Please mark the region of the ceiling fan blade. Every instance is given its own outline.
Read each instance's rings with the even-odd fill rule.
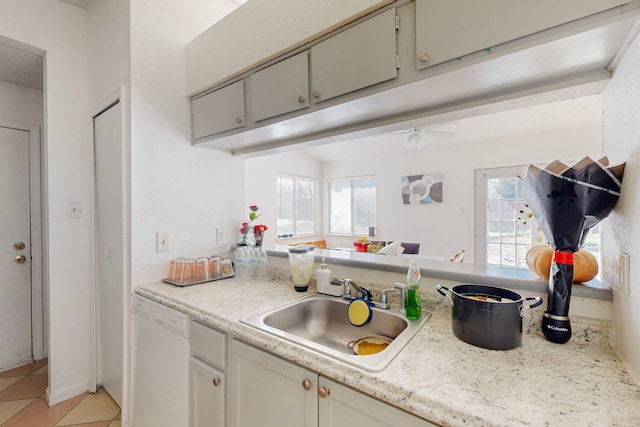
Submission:
[[[428,130],[424,131],[423,135],[428,136],[433,136],[441,138],[449,138],[454,136],[456,134],[453,132],[443,131],[431,130]]]

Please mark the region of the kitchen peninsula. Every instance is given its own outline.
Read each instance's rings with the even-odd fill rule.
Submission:
[[[621,362],[609,345],[610,322],[584,318],[573,318],[574,335],[571,341],[563,346],[545,341],[540,331],[540,310],[525,314],[523,345],[518,349],[507,351],[493,351],[471,346],[455,338],[451,331],[450,304],[443,298],[427,297],[425,307],[433,316],[382,373],[372,373],[348,366],[331,358],[260,331],[240,322],[242,318],[259,313],[301,297],[288,279],[288,269],[272,268],[274,279],[270,281],[241,281],[234,278],[190,287],[181,288],[162,283],[154,283],[138,286],[134,292],[187,314],[194,320],[228,335],[228,341],[238,340],[380,400],[438,425],[457,426],[515,426],[519,425],[584,426],[623,426],[636,424],[640,417],[640,387],[634,383]]]

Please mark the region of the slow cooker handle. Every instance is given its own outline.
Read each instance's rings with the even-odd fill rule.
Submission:
[[[449,288],[446,287],[439,284],[437,284],[436,287],[437,292],[446,297],[448,296],[451,301],[453,302],[453,300],[450,294],[445,293],[445,291],[450,292]]]
[[[536,307],[542,304],[543,303],[543,299],[539,296],[534,296],[536,297],[528,297],[524,299],[527,301],[536,301],[524,308],[528,308],[531,309]]]

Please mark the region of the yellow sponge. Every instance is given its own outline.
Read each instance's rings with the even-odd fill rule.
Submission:
[[[362,326],[369,322],[372,316],[372,312],[370,307],[363,299],[357,299],[352,301],[349,305],[348,310],[348,316],[351,323],[355,326]]]

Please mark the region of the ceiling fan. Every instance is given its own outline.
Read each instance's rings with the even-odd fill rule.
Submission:
[[[423,150],[428,144],[424,137],[451,138],[456,134],[450,131],[446,131],[434,130],[438,128],[451,125],[458,121],[453,121],[446,123],[431,125],[394,132],[389,134],[407,134],[407,138],[402,144],[404,149],[411,150]]]

